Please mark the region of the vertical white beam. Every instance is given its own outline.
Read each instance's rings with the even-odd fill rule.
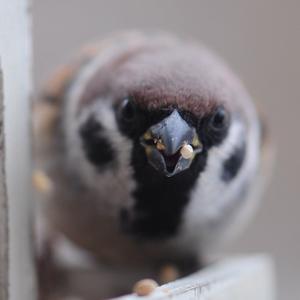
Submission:
[[[5,168],[7,188],[8,204],[8,217],[9,223],[8,228],[9,268],[9,300],[30,300],[34,299],[33,288],[34,277],[33,274],[31,232],[31,206],[30,202],[31,198],[30,185],[30,129],[29,122],[31,83],[31,45],[28,0],[0,0],[0,54],[2,67],[3,79],[4,119],[5,153]],[[7,300],[6,293],[0,294],[0,300]],[[5,279],[6,274],[2,274]]]
[[[2,77],[1,60],[0,56],[0,300],[7,299],[8,295],[8,220],[7,201],[6,184],[4,163],[5,163],[4,138],[4,131],[3,108],[3,84]]]

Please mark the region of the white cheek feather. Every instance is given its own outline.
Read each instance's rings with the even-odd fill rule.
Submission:
[[[110,177],[112,181],[119,180],[119,184],[126,184],[127,188],[131,191],[136,187],[132,178],[132,174],[133,170],[130,164],[133,144],[130,140],[120,133],[119,129],[118,129],[114,113],[110,103],[106,101],[101,100],[96,102],[94,111],[96,112],[96,117],[101,124],[104,128],[103,135],[110,143],[115,152],[116,156],[116,161],[118,165],[117,172],[108,168],[101,173],[101,177],[106,175]]]
[[[194,189],[191,194],[191,199],[185,210],[181,232],[181,236],[184,241],[189,241],[195,247],[208,248],[215,247],[222,243],[232,236],[240,229],[242,223],[246,222],[257,202],[252,199],[240,199],[241,192],[247,181],[252,181],[256,175],[259,161],[259,132],[257,124],[257,120],[253,117],[253,122],[247,131],[244,124],[239,121],[234,122],[229,130],[229,134],[221,146],[213,148],[209,153],[206,167],[204,172],[199,177]],[[242,142],[244,137],[246,140],[246,154],[243,164],[236,177],[229,182],[224,182],[221,177],[224,162]],[[247,197],[246,194],[241,197]],[[248,197],[253,196],[249,194]]]
[[[121,51],[115,46],[102,51],[99,55],[86,65],[76,78],[66,96],[65,116],[64,129],[65,135],[68,154],[67,153],[68,164],[69,168],[75,171],[87,185],[96,190],[98,197],[109,205],[112,210],[117,211],[119,205],[131,205],[132,201],[129,193],[134,189],[134,181],[131,179],[132,175],[132,171],[129,166],[131,149],[131,142],[120,134],[117,126],[111,102],[107,99],[99,99],[81,109],[81,112],[78,116],[78,108],[82,95],[87,84],[96,73],[108,61],[119,55]],[[105,129],[103,133],[112,146],[116,151],[118,169],[109,168],[105,169],[100,173],[88,162],[82,148],[82,142],[79,136],[79,130],[80,126],[87,117],[93,110],[101,125]]]

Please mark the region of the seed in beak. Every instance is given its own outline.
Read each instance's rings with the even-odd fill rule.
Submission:
[[[143,136],[144,140],[146,140],[147,141],[152,139],[152,136],[150,132],[148,130]]]
[[[186,144],[181,148],[180,152],[182,156],[184,159],[188,159],[192,158],[194,151],[192,146],[188,144]]]
[[[156,141],[156,148],[160,151],[164,151],[165,150],[165,146],[160,139]]]

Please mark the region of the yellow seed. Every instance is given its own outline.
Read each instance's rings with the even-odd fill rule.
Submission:
[[[161,151],[165,150],[165,145],[160,141],[162,140],[158,140],[158,142],[156,144],[157,149]]]
[[[197,148],[201,146],[201,142],[200,141],[197,134],[195,134],[192,142],[192,145]]]
[[[173,265],[164,265],[160,272],[160,279],[161,283],[165,284],[166,283],[176,280],[179,276],[179,272],[177,268]]]
[[[52,187],[52,182],[48,176],[47,177],[46,173],[40,170],[36,170],[33,172],[32,179],[32,183],[36,190],[42,193],[48,193],[51,191]]]
[[[150,140],[152,137],[150,132],[148,131],[144,134],[143,138],[146,140]]]
[[[157,282],[151,279],[144,279],[139,281],[134,285],[133,290],[133,292],[137,294],[139,296],[146,296],[152,293],[158,286]]]
[[[188,159],[192,158],[193,154],[194,151],[192,146],[188,144],[184,145],[181,149],[180,152],[183,158]]]

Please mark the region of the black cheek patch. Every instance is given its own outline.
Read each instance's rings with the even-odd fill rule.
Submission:
[[[237,148],[236,148],[229,158],[224,162],[222,175],[222,179],[226,182],[228,182],[232,180],[236,177],[238,173],[241,168],[245,158],[246,152],[246,143],[244,142]]]
[[[100,170],[105,166],[115,160],[115,154],[113,148],[109,142],[101,133],[104,129],[100,123],[93,117],[90,117],[81,127],[79,132],[81,137],[84,151],[88,160],[99,170]]]

